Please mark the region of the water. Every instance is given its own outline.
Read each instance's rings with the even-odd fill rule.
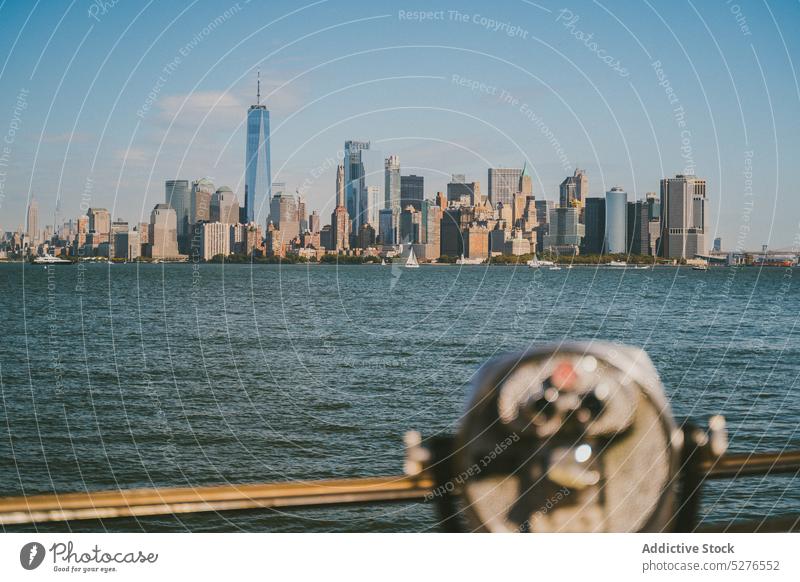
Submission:
[[[402,472],[402,434],[416,428],[426,435],[454,432],[473,372],[490,356],[545,341],[595,339],[620,341],[646,348],[664,379],[676,416],[703,423],[711,413],[727,415],[733,451],[800,448],[798,376],[800,351],[798,270],[719,269],[706,272],[669,268],[643,271],[578,268],[555,272],[506,267],[424,267],[413,271],[374,266],[156,265],[90,265],[55,267],[0,263],[0,389],[0,496],[143,486],[172,486],[393,474]],[[434,509],[425,503],[336,509],[262,511],[50,524],[13,529],[51,531],[425,531],[437,528]],[[711,483],[704,492],[704,511],[710,519],[749,518],[800,510],[797,477]]]

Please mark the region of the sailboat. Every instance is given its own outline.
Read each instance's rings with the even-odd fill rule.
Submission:
[[[386,266],[386,263],[384,259],[382,257],[381,262],[381,266]]]
[[[556,266],[553,261],[539,260],[536,254],[534,254],[533,259],[527,262],[527,267],[536,269],[542,267],[551,267]]]
[[[405,264],[405,268],[419,268],[419,264],[416,258],[412,247],[408,256],[407,260]]]

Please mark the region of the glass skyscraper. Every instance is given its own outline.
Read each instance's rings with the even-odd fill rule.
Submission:
[[[249,108],[247,116],[245,191],[245,200],[243,216],[243,222],[251,223],[255,221],[256,200],[265,200],[269,203],[271,196],[270,136],[270,124],[269,111],[265,105],[260,104],[260,78],[258,79],[257,103]]]
[[[605,249],[607,253],[626,253],[627,225],[627,193],[620,187],[614,187],[606,193],[605,215],[606,213],[605,226]]]

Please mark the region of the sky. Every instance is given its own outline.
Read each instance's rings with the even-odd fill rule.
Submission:
[[[427,198],[444,189],[451,173],[463,174],[487,187],[487,167],[531,167],[536,198],[558,199],[558,184],[578,166],[588,173],[591,196],[601,196],[614,185],[624,187],[630,200],[658,190],[661,177],[690,172],[707,179],[709,227],[726,248],[800,248],[800,198],[794,173],[800,151],[800,87],[798,83],[800,3],[793,1],[592,1],[408,2],[319,0],[313,2],[99,1],[0,1],[0,229],[11,230],[24,223],[27,204],[33,195],[40,205],[40,224],[51,224],[58,204],[60,217],[71,218],[96,205],[129,222],[147,221],[153,206],[164,199],[164,180],[211,178],[216,185],[229,185],[243,201],[246,110],[256,99],[256,70],[260,70],[263,101],[271,111],[272,179],[304,194],[309,209],[319,209],[325,223],[335,200],[335,171],[345,139],[367,140],[381,153],[399,155],[403,174],[424,175]],[[267,220],[267,200],[256,200],[259,221]]]

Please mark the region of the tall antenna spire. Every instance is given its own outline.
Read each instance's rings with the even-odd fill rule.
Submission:
[[[257,73],[257,105],[260,105],[260,70],[258,70]]]

